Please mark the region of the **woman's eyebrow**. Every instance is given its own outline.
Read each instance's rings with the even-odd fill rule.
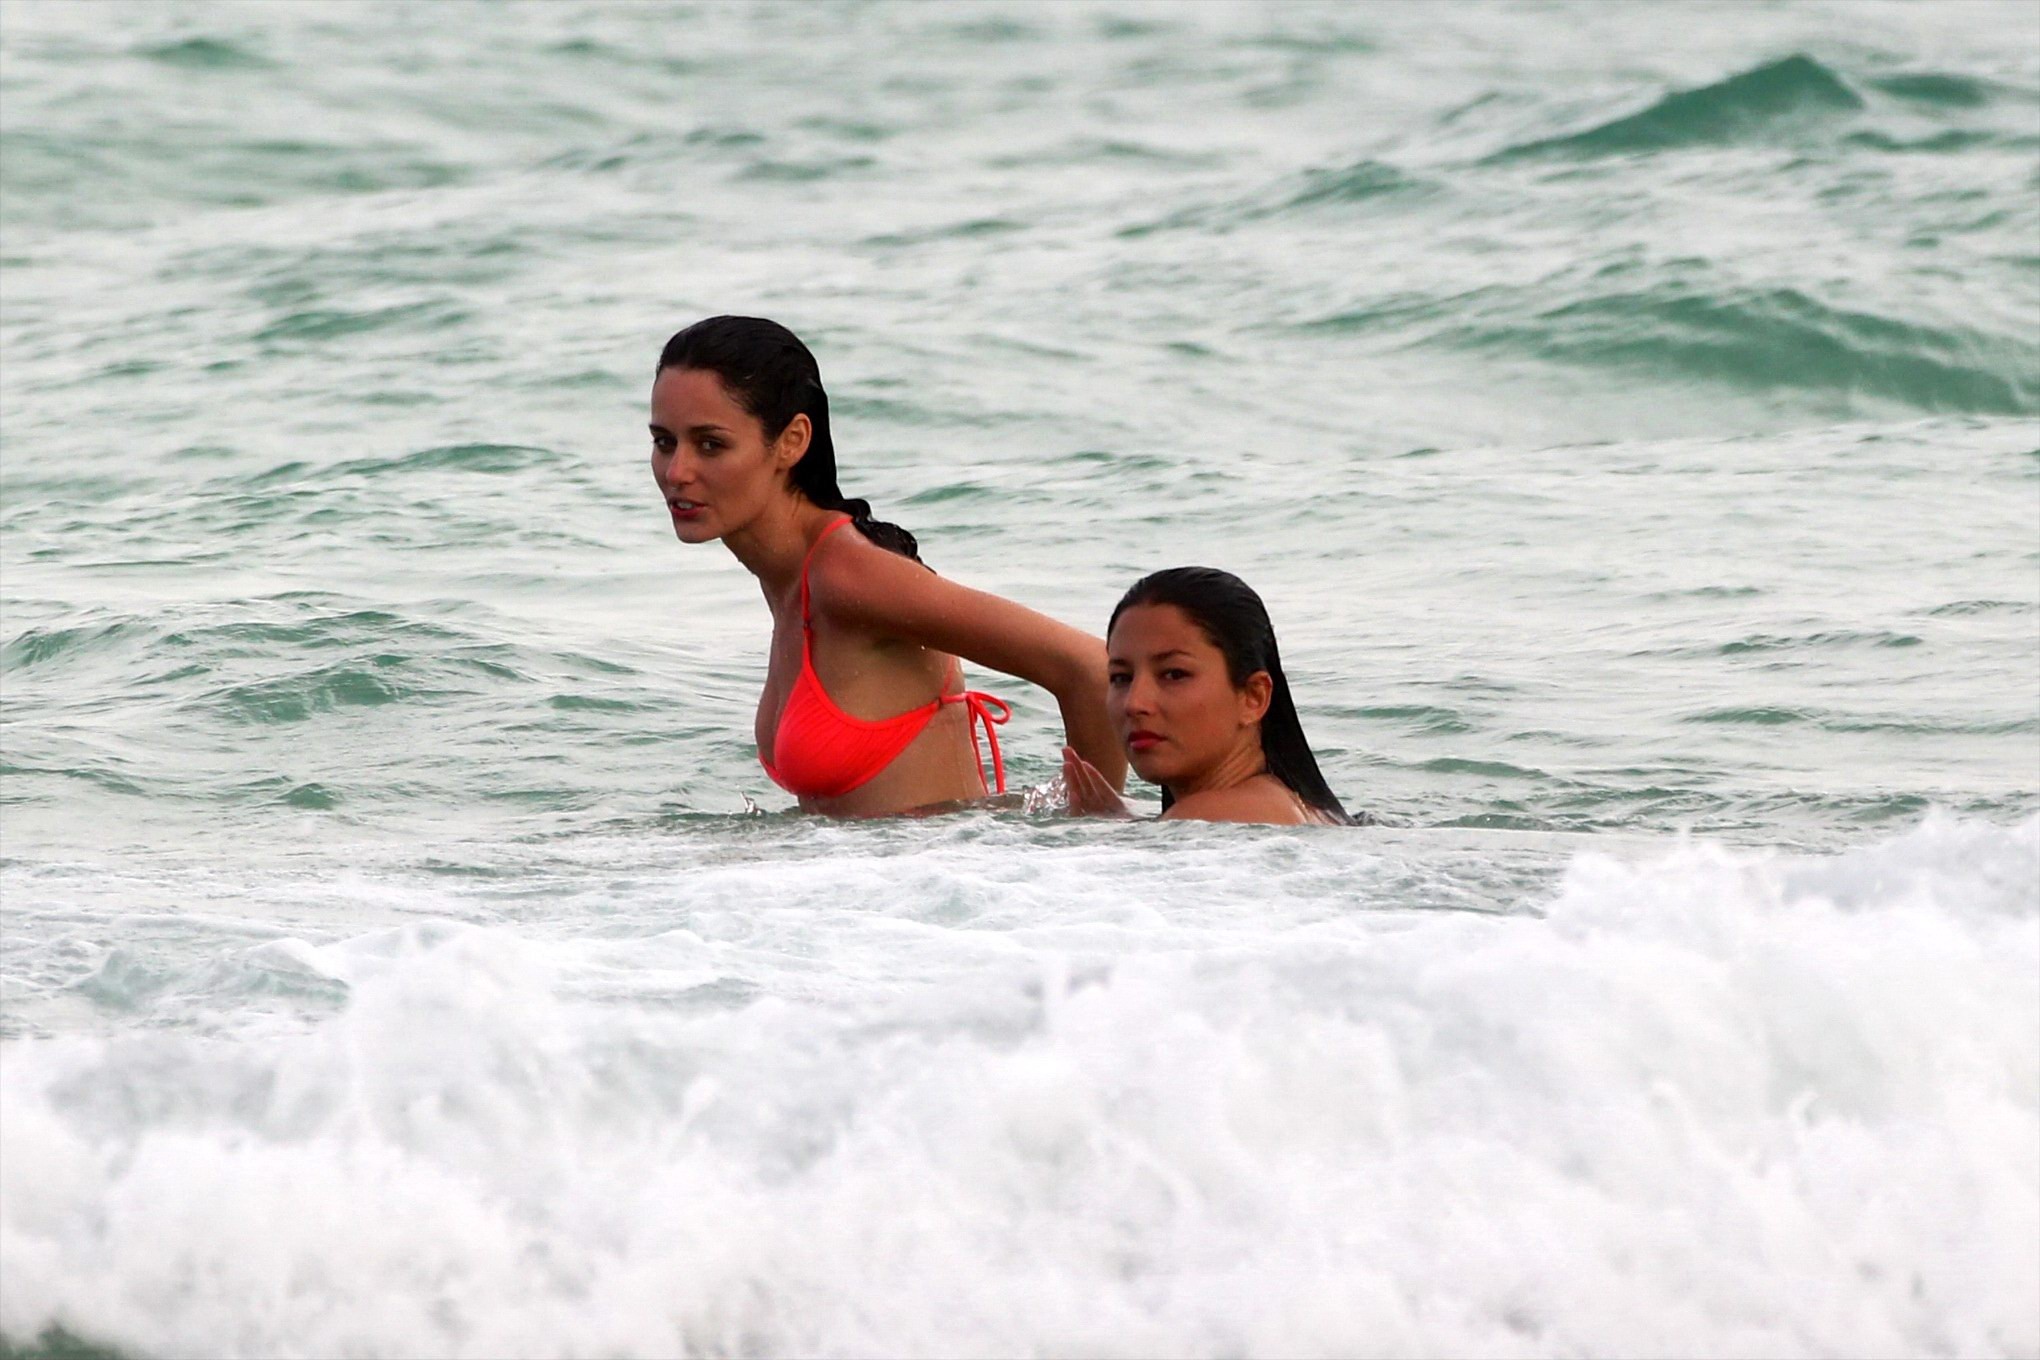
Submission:
[[[687,431],[690,435],[717,434],[729,434],[728,428],[710,423],[701,423],[688,427]],[[651,433],[670,436],[672,432],[660,424],[652,423],[648,427]]]

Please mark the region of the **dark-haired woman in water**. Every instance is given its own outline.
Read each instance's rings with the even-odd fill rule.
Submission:
[[[1282,824],[1350,824],[1354,822],[1327,786],[1302,730],[1280,662],[1272,623],[1259,596],[1239,578],[1214,568],[1182,567],[1153,573],[1136,583],[1115,607],[1107,629],[1109,716],[1136,773],[1162,788],[1162,818]],[[1111,782],[1081,750],[1065,750],[1063,774],[1071,813],[1108,816],[1131,815]]]
[[[1125,762],[1105,711],[1105,656],[1100,640],[1011,602],[946,581],[920,562],[913,534],[872,518],[868,502],[841,494],[825,395],[811,351],[785,327],[760,318],[721,316],[699,321],[671,337],[660,357],[650,402],[653,474],[682,543],[722,542],[759,581],[774,622],[767,675],[754,723],[761,764],[808,811],[840,816],[877,816],[980,798],[1006,783],[994,725],[1006,720],[1005,703],[964,685],[959,657],[1031,681],[1055,695],[1069,742],[1108,787],[1123,781]],[[979,732],[989,746],[991,779],[985,775]]]

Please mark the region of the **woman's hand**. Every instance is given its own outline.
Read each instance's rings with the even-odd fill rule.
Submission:
[[[1106,777],[1071,747],[1065,746],[1063,750],[1062,776],[1067,798],[1067,812],[1073,816],[1097,816],[1126,819],[1135,815]]]

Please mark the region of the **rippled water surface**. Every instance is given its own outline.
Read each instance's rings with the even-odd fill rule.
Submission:
[[[8,0],[0,31],[0,1345],[78,1338],[128,1354],[2021,1355],[2040,1350],[2040,32],[2025,4],[82,4]],[[1012,812],[856,827],[789,816],[750,745],[767,625],[751,580],[724,551],[676,546],[646,472],[643,402],[664,336],[718,310],[775,316],[809,340],[831,391],[845,485],[914,530],[938,570],[1095,630],[1135,575],[1193,560],[1238,571],[1268,598],[1310,737],[1337,792],[1384,823],[1357,832],[1092,826]],[[1047,778],[1061,738],[1052,701],[1017,680],[972,677],[1015,701],[1007,761],[1020,784]]]

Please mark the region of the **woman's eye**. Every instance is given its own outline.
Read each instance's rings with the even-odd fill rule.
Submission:
[[[706,438],[700,441],[699,447],[704,454],[711,454],[719,451],[723,446],[721,441],[711,438]]]
[[[1162,672],[1162,678],[1169,680],[1178,680],[1188,678],[1190,673],[1182,668],[1170,668]]]
[[[1126,673],[1110,673],[1108,677],[1108,686],[1115,688],[1123,688],[1130,683],[1130,675]]]

